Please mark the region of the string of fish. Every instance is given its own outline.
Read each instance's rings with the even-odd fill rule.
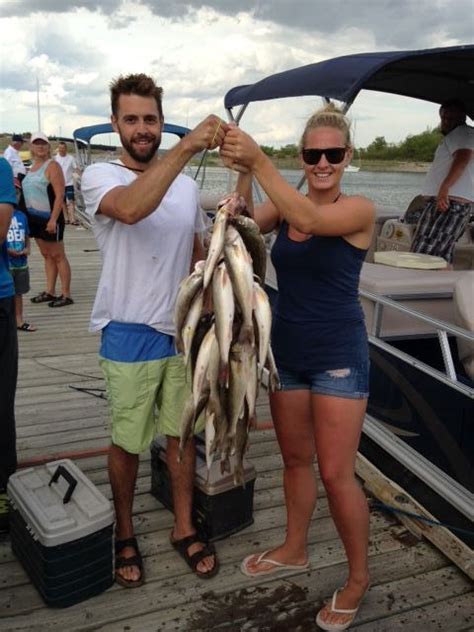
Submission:
[[[184,407],[181,422],[180,453],[193,433],[200,414],[204,415],[205,429],[206,464],[210,468],[216,454],[220,455],[222,472],[233,472],[235,484],[243,484],[243,459],[248,443],[249,431],[255,420],[256,404],[263,368],[267,367],[269,374],[269,387],[273,390],[279,388],[279,379],[270,343],[271,321],[271,309],[267,295],[263,287],[266,269],[266,250],[264,240],[256,223],[246,213],[245,200],[235,192],[218,203],[206,260],[196,262],[194,270],[180,285],[175,308],[176,350],[183,355],[190,377],[192,392]]]

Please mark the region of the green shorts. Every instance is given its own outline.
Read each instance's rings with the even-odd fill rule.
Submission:
[[[120,323],[110,323],[102,332],[100,365],[104,374],[111,411],[112,442],[130,453],[137,454],[146,450],[157,434],[179,437],[182,411],[187,398],[191,396],[190,376],[187,377],[182,355],[175,355],[173,338],[155,331],[148,327],[143,337],[143,325],[132,325]],[[200,432],[204,424],[200,423],[196,428],[196,432]],[[166,355],[158,359],[148,359],[158,355]],[[126,361],[114,359],[128,356]],[[128,354],[127,349],[132,349],[133,357]]]

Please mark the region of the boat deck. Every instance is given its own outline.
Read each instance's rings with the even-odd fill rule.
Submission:
[[[218,576],[207,581],[197,579],[168,543],[173,517],[150,493],[150,456],[144,453],[140,467],[133,515],[145,560],[147,582],[141,589],[128,590],[116,585],[100,595],[66,609],[48,609],[11,551],[8,537],[0,542],[0,630],[61,631],[90,630],[117,631],[206,631],[210,630],[276,632],[313,630],[316,611],[330,594],[344,581],[346,570],[345,556],[328,509],[327,499],[322,494],[309,533],[311,570],[263,580],[248,579],[238,571],[243,556],[274,546],[280,541],[285,523],[281,460],[272,429],[252,431],[249,457],[257,469],[254,502],[254,525],[216,544],[222,565]],[[39,327],[36,333],[20,332],[20,368],[16,403],[19,459],[22,464],[44,457],[70,456],[104,493],[110,497],[105,451],[108,444],[107,403],[102,397],[104,387],[97,361],[98,336],[87,332],[87,324],[101,263],[94,239],[90,231],[67,229],[66,245],[73,272],[74,306],[54,310],[45,305],[33,305],[26,299],[25,318]],[[418,540],[392,518],[372,510],[371,515],[370,560],[372,585],[352,629],[369,632],[474,630],[473,588],[467,577],[428,542]],[[43,266],[35,244],[30,261],[33,291],[42,290]],[[260,394],[258,413],[261,426],[271,418],[265,391]]]

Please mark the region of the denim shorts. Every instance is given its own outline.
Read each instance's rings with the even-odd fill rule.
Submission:
[[[309,390],[314,394],[319,394],[350,399],[367,399],[369,392],[369,361],[362,362],[355,366],[321,371],[296,371],[280,368],[279,373],[282,391],[297,390]]]
[[[66,185],[65,188],[64,198],[65,200],[74,201],[75,199],[74,186],[72,185]]]

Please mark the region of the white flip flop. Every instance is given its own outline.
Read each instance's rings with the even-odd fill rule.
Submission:
[[[262,571],[252,572],[247,569],[247,563],[256,555],[254,554],[246,557],[241,564],[240,569],[243,574],[249,577],[255,577],[272,574],[274,573],[291,570],[305,570],[309,568],[309,561],[301,565],[296,565],[286,564],[270,559],[266,559],[265,557],[271,550],[266,550],[258,556],[255,562],[257,565],[261,563],[270,564],[271,568],[260,570]]]
[[[330,623],[323,620],[321,616],[321,612],[326,606],[317,613],[316,622],[320,628],[329,632],[339,632],[348,629],[353,622],[356,616],[363,598],[362,597],[357,608],[353,609],[346,609],[336,608],[336,600],[338,592],[344,588],[337,588],[333,594],[330,606],[330,613],[348,615],[350,615],[349,619],[343,623]]]

